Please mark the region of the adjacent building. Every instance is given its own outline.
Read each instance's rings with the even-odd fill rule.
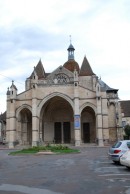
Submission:
[[[6,112],[5,112],[2,114],[1,112],[0,117],[0,144],[4,144],[6,140]]]

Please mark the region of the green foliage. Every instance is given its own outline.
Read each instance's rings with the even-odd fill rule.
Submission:
[[[12,155],[21,154],[32,154],[36,153],[40,151],[51,151],[57,153],[74,153],[72,152],[76,153],[80,151],[75,149],[70,149],[69,147],[61,145],[49,145],[49,144],[45,146],[39,146],[31,147],[27,149],[24,149],[17,151],[9,153]]]
[[[130,136],[130,125],[126,125],[124,129],[127,136]]]

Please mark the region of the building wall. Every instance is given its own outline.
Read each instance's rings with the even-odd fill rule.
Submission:
[[[90,122],[90,142],[92,143],[97,137],[100,141],[100,145],[104,145],[104,143],[112,142],[117,139],[117,134],[116,111],[116,107],[114,103],[117,96],[113,94],[107,95],[106,91],[102,91],[98,82],[95,76],[83,76],[77,78],[77,80],[72,83],[62,84],[44,84],[43,80],[31,80],[27,88],[32,87],[31,89],[26,90],[22,93],[18,94],[13,87],[11,88],[14,92],[7,96],[7,125],[8,129],[7,131],[8,141],[12,143],[17,140],[18,142],[22,144],[22,142],[29,143],[34,141],[39,141],[39,137],[40,138],[44,137],[44,142],[54,142],[54,122],[62,122],[69,121],[71,124],[71,141],[75,142],[77,137],[82,144],[83,134],[83,130],[82,126],[83,122]],[[28,125],[22,121],[23,114],[20,116],[22,109],[28,109],[32,115],[32,127],[30,124],[29,130],[32,131],[32,135],[31,139],[27,140],[27,134],[31,132],[27,131]],[[74,119],[75,114],[79,114],[81,124],[80,128],[75,130]],[[59,106],[58,101],[54,101],[58,98],[62,99],[62,103],[63,109]],[[88,107],[93,111],[83,112]],[[107,100],[111,97],[111,103]],[[75,87],[74,83],[79,84]],[[54,74],[49,77],[53,78]]]

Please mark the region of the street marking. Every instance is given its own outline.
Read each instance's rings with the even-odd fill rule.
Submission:
[[[112,166],[108,167],[99,167],[102,168],[124,168],[124,166],[118,166],[110,167]]]
[[[99,162],[101,163],[105,163],[112,164],[110,162]]]
[[[0,186],[0,191],[10,191],[14,192],[14,191],[18,192],[22,192],[23,194],[23,192],[27,194],[37,194],[35,193],[42,194],[44,193],[49,194],[64,194],[62,193],[54,192],[50,190],[44,189],[34,188],[21,185],[15,185],[7,184],[3,184],[1,185]]]
[[[100,176],[130,176],[130,174],[106,174],[104,175],[97,175]]]
[[[112,178],[110,179],[105,179],[108,181],[112,182],[116,181],[125,182],[130,180],[130,179],[124,178]]]

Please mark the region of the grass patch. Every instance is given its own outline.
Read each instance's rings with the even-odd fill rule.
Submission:
[[[80,151],[76,149],[72,149],[67,146],[59,145],[48,145],[46,146],[42,146],[32,147],[25,149],[20,150],[18,151],[10,152],[9,155],[25,154],[33,154],[37,153],[41,151],[50,151],[56,153],[77,153]]]

